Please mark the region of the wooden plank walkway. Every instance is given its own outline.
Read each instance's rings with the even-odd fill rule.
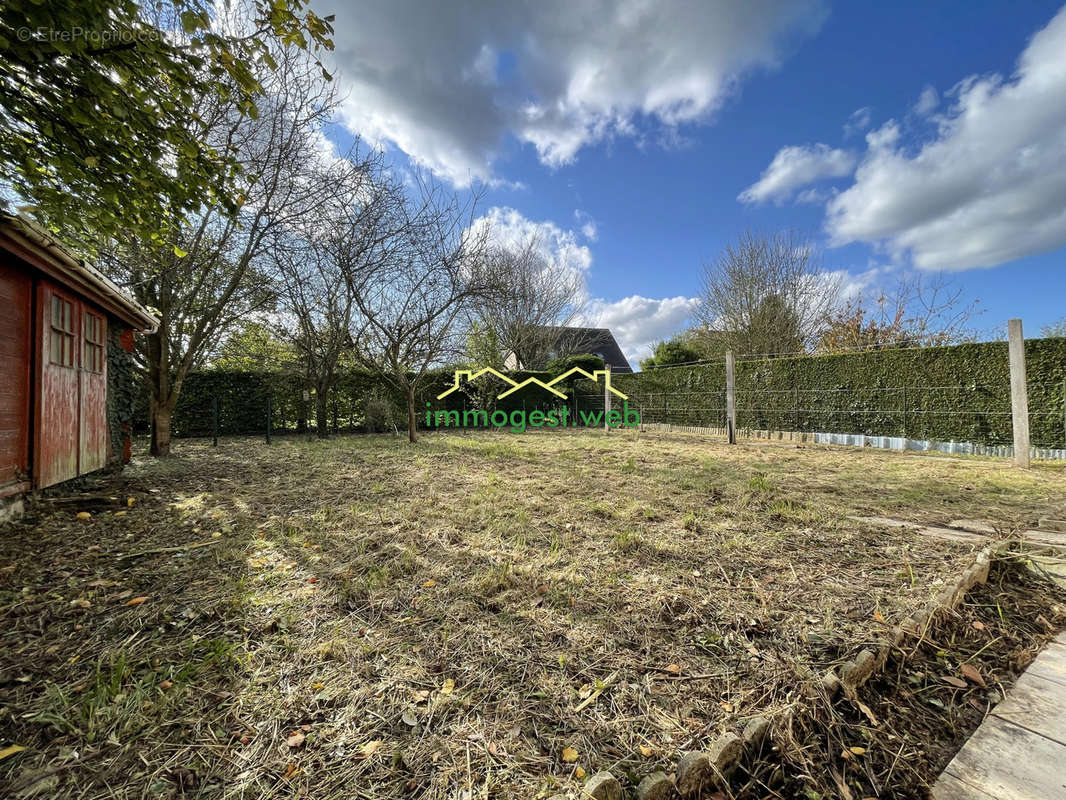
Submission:
[[[1003,701],[996,706],[939,777],[932,790],[933,800],[1047,800],[1066,797],[1066,631],[1046,647],[1022,675]]]

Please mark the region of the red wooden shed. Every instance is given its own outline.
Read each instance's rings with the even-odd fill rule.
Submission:
[[[132,380],[131,371],[116,370],[109,376],[109,363],[131,358],[134,332],[155,330],[157,319],[93,267],[73,255],[42,228],[21,217],[0,213],[0,503],[31,489],[44,488],[128,459],[128,428],[113,407],[109,414],[109,394],[116,390],[116,379]]]

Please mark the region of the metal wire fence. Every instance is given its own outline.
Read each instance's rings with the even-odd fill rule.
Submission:
[[[737,424],[739,431],[831,433],[886,437],[931,441],[964,441],[987,446],[1009,446],[1012,442],[1012,425],[1009,393],[1002,386],[974,383],[942,386],[854,387],[833,389],[796,387],[789,390],[736,389]],[[706,391],[637,393],[627,400],[639,413],[643,423],[721,429],[726,426],[726,393],[724,388]],[[1029,419],[1033,447],[1041,448],[1066,448],[1066,382],[1029,383],[1030,396]],[[590,395],[584,402],[596,402]]]

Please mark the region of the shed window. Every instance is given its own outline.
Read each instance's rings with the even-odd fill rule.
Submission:
[[[51,305],[50,362],[61,366],[73,367],[75,355],[75,339],[72,302],[53,294]]]
[[[104,334],[105,326],[103,318],[95,314],[87,312],[84,317],[84,349],[83,368],[95,372],[102,372],[104,368]]]

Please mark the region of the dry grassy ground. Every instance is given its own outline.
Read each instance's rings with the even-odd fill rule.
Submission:
[[[802,686],[927,601],[971,556],[971,547],[855,523],[853,514],[937,522],[963,517],[995,520],[1005,531],[1030,525],[1062,495],[1066,472],[1049,465],[1025,473],[993,461],[761,443],[732,447],[700,437],[615,431],[429,435],[415,447],[393,437],[261,441],[178,442],[169,461],[141,460],[90,489],[104,498],[70,505],[44,499],[19,523],[0,528],[0,742],[27,748],[0,761],[0,794],[70,798],[269,797],[526,797],[579,792],[582,776],[605,768],[630,781],[658,767],[671,771],[679,749],[696,749],[757,714],[768,715],[797,749],[783,754],[796,769],[743,776],[733,786],[738,796],[819,797],[827,777],[803,771],[836,755],[815,721],[795,722],[810,701]],[[879,732],[859,718],[844,733],[871,751],[894,741],[877,770],[837,765],[848,780],[887,792],[920,784],[936,766],[906,734],[906,719]],[[1009,622],[1010,598],[1002,599],[974,650],[1020,661],[1039,644],[1039,629]],[[1025,591],[1043,605],[1016,613],[1055,621],[1054,596],[1042,585]],[[999,662],[984,662],[991,684]]]

